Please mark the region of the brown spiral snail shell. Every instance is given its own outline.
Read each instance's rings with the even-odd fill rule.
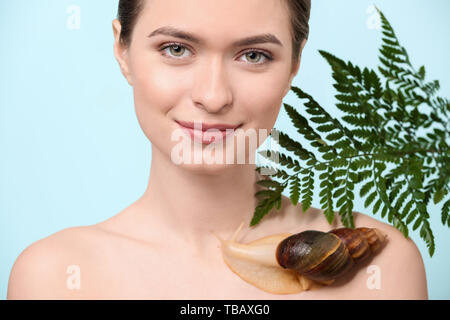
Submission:
[[[329,282],[345,274],[353,267],[355,263],[366,259],[379,249],[385,237],[378,229],[370,228],[359,228],[353,229],[344,227],[325,232],[313,230],[309,230],[298,233],[288,237],[280,242],[276,250],[276,255],[277,261],[282,268],[293,269],[310,279],[325,283]]]
[[[386,234],[375,228],[339,228],[326,232],[309,230],[294,234],[286,233],[271,235],[250,242],[246,244],[237,242],[237,237],[245,222],[243,222],[230,238],[225,240],[213,232],[221,243],[222,255],[225,262],[230,269],[245,281],[269,293],[282,294],[297,293],[309,289],[316,284],[321,285],[329,285],[349,271],[358,262],[367,259],[380,249],[386,238]]]

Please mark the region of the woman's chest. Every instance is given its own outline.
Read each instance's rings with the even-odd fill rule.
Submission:
[[[113,256],[109,256],[107,261],[101,263],[104,267],[102,273],[96,277],[98,281],[95,285],[97,294],[116,299],[258,299],[263,298],[272,299],[273,295],[268,294],[248,284],[231,271],[222,260],[212,258],[208,261],[201,261],[194,257],[190,257],[184,253],[174,254],[155,252],[143,252],[130,249],[126,251],[118,250]]]
[[[268,293],[246,282],[228,268],[220,255],[207,261],[191,256],[184,252],[167,252],[163,253],[158,250],[143,250],[139,248],[130,247],[125,250],[118,249],[109,252],[106,260],[97,262],[104,267],[98,269],[90,276],[92,289],[91,294],[96,296],[95,299],[241,299],[292,299],[296,300],[309,299],[337,299],[356,298],[362,294],[365,289],[366,280],[362,271],[358,272],[346,283],[335,286],[323,286],[296,294],[280,295]]]

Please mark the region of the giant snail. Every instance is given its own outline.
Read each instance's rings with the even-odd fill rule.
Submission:
[[[386,234],[375,228],[339,228],[326,232],[309,230],[294,234],[286,233],[271,235],[255,240],[245,244],[237,242],[237,238],[244,224],[243,221],[228,241],[213,233],[220,240],[223,259],[229,268],[245,281],[267,292],[277,294],[287,294],[298,293],[312,288],[315,284],[322,285],[329,285],[349,271],[355,263],[366,259],[378,251],[386,240]]]

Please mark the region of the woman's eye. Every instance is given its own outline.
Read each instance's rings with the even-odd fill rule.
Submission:
[[[174,59],[182,59],[183,55],[186,51],[191,51],[187,47],[181,44],[177,43],[170,43],[160,48],[160,50],[164,56]],[[250,50],[243,53],[242,56],[247,58],[246,60],[252,65],[261,65],[265,64],[269,62],[273,59],[270,54],[255,50]]]
[[[258,65],[262,65],[270,62],[270,61],[274,59],[268,54],[259,51],[251,50],[253,51],[248,51],[243,54],[242,57],[247,57],[247,61],[250,61],[251,64]],[[262,60],[264,62],[259,62]]]
[[[186,50],[187,48],[184,46],[179,44],[173,43],[162,47],[160,50],[163,54],[165,56],[171,57],[175,57],[175,59],[180,59],[176,57],[181,57]],[[168,56],[166,49],[169,49],[170,54]]]

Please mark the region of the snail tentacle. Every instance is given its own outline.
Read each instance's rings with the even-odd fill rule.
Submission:
[[[213,232],[221,244],[222,254],[224,261],[231,271],[238,275],[243,280],[264,291],[275,294],[288,294],[297,293],[313,288],[313,282],[293,270],[283,269],[278,263],[275,256],[275,251],[277,246],[282,240],[291,235],[290,233],[284,233],[267,236],[250,242],[245,244],[237,242],[237,238],[244,224],[243,221],[228,241]]]

